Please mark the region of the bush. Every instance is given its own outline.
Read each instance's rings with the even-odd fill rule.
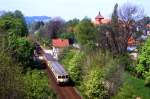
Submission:
[[[28,87],[26,87],[27,91],[27,95],[28,97],[26,98],[39,99],[48,99],[48,97],[52,97],[50,98],[55,99],[56,97],[56,96],[53,92],[52,90],[49,90],[48,79],[46,75],[45,76],[44,72],[36,70],[31,71],[27,72],[27,73],[24,78],[26,86]]]
[[[98,68],[94,68],[96,69],[91,70],[87,76],[85,76],[85,77],[82,88],[84,89],[82,89],[84,92],[84,96],[85,94],[86,99],[103,99],[107,97],[108,93],[104,86],[103,82],[104,80],[103,75],[104,73]]]
[[[125,73],[124,76],[124,82],[122,86],[118,92],[118,94],[112,99],[137,99],[135,98],[140,97],[142,99],[149,99],[150,95],[149,92],[150,94],[150,89],[144,86],[144,80],[142,80],[130,75],[131,74]]]
[[[25,90],[25,86],[23,78],[23,75],[21,73],[22,69],[21,69],[19,64],[12,61],[11,57],[10,57],[4,52],[0,52],[0,99],[25,99],[23,98],[27,95],[26,93],[27,91]]]
[[[69,73],[71,78],[75,83],[76,84],[78,84],[76,85],[80,84],[81,78],[81,70],[82,64],[83,54],[80,52],[76,52],[75,54],[69,62],[68,67],[67,69]]]
[[[142,47],[140,51],[139,58],[138,56],[139,60],[138,58],[139,61],[137,67],[136,66],[137,73],[142,73],[140,72],[148,71],[150,68],[150,39],[147,39],[147,40],[143,46]],[[143,75],[142,76],[143,78]]]
[[[145,86],[146,86],[150,87],[150,69],[147,73],[146,71],[144,75],[145,79]]]

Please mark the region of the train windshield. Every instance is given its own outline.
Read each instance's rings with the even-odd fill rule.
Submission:
[[[61,77],[62,76],[58,76],[59,80]]]
[[[69,78],[68,74],[67,76],[66,74],[66,78]]]
[[[64,76],[58,76],[58,79],[60,79],[63,78],[61,79],[68,78],[70,77],[68,75]]]

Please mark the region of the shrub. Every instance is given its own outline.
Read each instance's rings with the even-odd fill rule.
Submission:
[[[87,76],[85,77],[82,88],[83,88],[84,94],[85,92],[85,97],[88,99],[102,99],[106,98],[107,94],[108,94],[107,91],[104,86],[103,81],[104,81],[103,76],[104,73],[102,72],[103,71],[97,68],[96,68],[92,70],[91,70]]]
[[[139,60],[138,58],[139,61],[137,67],[136,66],[137,73],[140,73],[144,71],[148,71],[150,68],[150,39],[147,39],[147,40],[143,46],[142,47],[140,51],[139,58],[138,56]]]
[[[137,71],[137,75],[138,77],[142,77],[145,70],[143,65],[139,64],[138,64],[135,69]]]
[[[81,76],[81,70],[82,62],[83,54],[80,52],[76,52],[75,54],[69,62],[68,67],[67,69],[69,73],[71,78],[77,85],[80,84]]]
[[[144,76],[145,78],[145,86],[146,86],[150,87],[150,69],[147,73],[146,71]]]
[[[56,95],[51,91],[53,90],[49,90],[48,79],[46,75],[45,76],[44,72],[36,70],[34,70],[27,72],[27,73],[24,78],[25,83],[26,85],[27,95],[28,97],[26,98],[39,99],[48,99],[48,97],[52,97],[50,98],[54,99],[56,98]]]

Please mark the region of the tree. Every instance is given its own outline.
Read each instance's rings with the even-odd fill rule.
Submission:
[[[33,61],[33,57],[32,59],[33,55],[34,47],[33,43],[26,38],[18,38],[10,44],[10,49],[11,47],[13,52],[11,53],[15,60],[22,63],[24,66],[32,66],[33,64],[32,65]]]
[[[64,20],[60,18],[55,18],[51,20],[50,21],[47,25],[46,34],[47,35],[49,36],[47,37],[56,38],[57,38],[59,34],[63,33],[63,31],[65,24]]]
[[[42,27],[44,26],[44,22],[42,21],[37,21],[39,22],[35,22],[33,25],[33,31],[37,31],[38,30]]]
[[[13,35],[18,36],[22,36],[20,37],[27,36],[28,32],[27,31],[26,23],[25,23],[23,15],[22,16],[21,12],[17,11],[14,13],[10,12],[6,13],[0,17],[0,28],[2,29],[11,36]]]
[[[114,10],[112,14],[111,20],[111,24],[103,25],[99,26],[98,28],[98,32],[96,38],[97,36],[97,40],[99,44],[99,45],[101,48],[110,50],[111,52],[115,54],[117,53],[121,53],[120,49],[119,51],[119,46],[121,42],[120,43],[122,35],[119,30],[119,25],[118,14],[118,10],[117,12],[118,8],[118,4],[117,3],[114,7]]]
[[[26,34],[23,36],[27,36],[28,35],[28,31],[26,22],[24,16],[21,11],[17,10],[14,12],[14,15],[15,17],[20,19],[23,27],[22,32]]]
[[[98,41],[104,40],[103,41],[105,42],[98,42],[100,46],[101,45],[102,45],[107,48],[104,49],[110,48],[108,49],[114,53],[114,55],[119,54],[125,54],[127,52],[128,40],[135,35],[136,31],[136,27],[135,22],[141,18],[142,18],[143,13],[140,13],[144,10],[142,10],[137,6],[132,5],[129,3],[130,4],[125,4],[118,9],[118,5],[117,3],[114,7],[114,10],[112,14],[111,23],[106,26],[100,26],[99,32],[98,32],[100,35],[101,31],[103,36],[101,38],[98,34]]]
[[[80,22],[78,18],[77,20],[76,18],[72,20],[69,20],[66,24],[67,33],[68,32],[71,33],[69,32],[74,33],[75,32],[75,28],[78,23]]]
[[[3,99],[24,99],[27,94],[26,93],[24,81],[22,76],[24,76],[20,73],[22,72],[21,66],[17,63],[13,62],[11,58],[5,53],[7,52],[2,52],[1,50],[0,54],[0,58],[1,56],[0,61],[0,98]]]
[[[121,40],[120,39],[121,44],[119,46],[119,50],[123,52],[126,52],[127,46],[127,45],[129,38],[134,37],[135,34],[136,36],[135,32],[136,34],[136,27],[135,23],[139,20],[142,19],[144,14],[143,15],[144,10],[138,6],[136,5],[134,5],[130,3],[125,3],[123,6],[118,9],[118,13],[119,23],[120,24],[119,27],[120,28],[119,31],[121,34],[120,38]]]
[[[84,45],[88,44],[90,42],[94,42],[95,40],[95,34],[96,30],[93,24],[92,24],[90,19],[86,18],[85,18],[76,26],[75,31],[75,36],[79,44]]]

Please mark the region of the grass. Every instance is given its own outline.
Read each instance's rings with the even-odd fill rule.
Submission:
[[[124,76],[124,83],[122,87],[118,93],[113,99],[137,99],[135,98],[140,97],[140,99],[150,99],[150,88],[144,86],[144,80],[139,79],[130,75],[131,74],[125,73]]]

